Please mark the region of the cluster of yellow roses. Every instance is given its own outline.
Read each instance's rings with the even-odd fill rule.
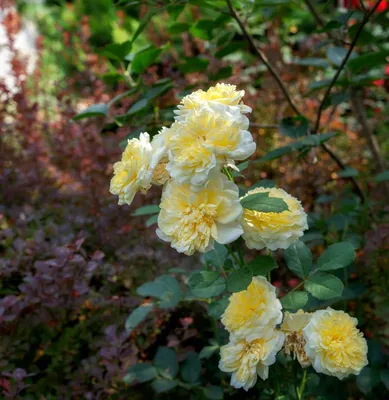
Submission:
[[[235,161],[245,160],[255,152],[256,145],[248,129],[250,120],[244,115],[252,110],[241,102],[245,91],[237,91],[234,85],[218,84],[205,91],[199,90],[183,98],[176,112],[175,122],[168,128],[164,128],[150,141],[148,133],[142,133],[138,139],[129,140],[121,160],[114,164],[114,175],[111,181],[110,191],[119,197],[119,204],[131,204],[137,191],[145,192],[154,184],[163,186],[157,233],[160,238],[168,242],[179,252],[191,255],[197,251],[203,253],[212,249],[215,241],[221,244],[228,244],[243,236],[248,248],[275,250],[279,248],[285,249],[299,238],[307,227],[307,217],[299,201],[281,189],[271,189],[259,188],[249,191],[247,195],[262,192],[268,192],[270,197],[281,197],[287,204],[289,209],[281,213],[265,213],[241,208],[238,186],[228,179],[222,171],[225,167],[236,169]]]
[[[264,380],[268,378],[269,368],[276,360],[277,353],[283,348],[286,354],[296,357],[301,366],[305,368],[312,365],[317,372],[337,377],[342,379],[350,374],[358,374],[367,363],[367,344],[362,334],[357,328],[357,319],[350,317],[347,313],[329,308],[312,313],[306,313],[301,310],[293,314],[286,312],[283,317],[281,304],[276,295],[276,288],[263,277],[254,277],[247,289],[232,295],[229,304],[222,317],[222,322],[230,335],[230,342],[221,348],[221,359],[218,367],[223,371],[232,373],[231,385],[237,388],[244,388],[246,391],[255,385],[258,376]],[[282,322],[281,327],[277,327]]]
[[[183,98],[176,112],[175,122],[168,128],[164,128],[151,141],[148,133],[141,133],[139,139],[129,140],[121,160],[114,164],[114,175],[111,181],[110,192],[119,197],[119,204],[131,204],[137,191],[145,192],[153,185],[163,186],[157,233],[161,239],[171,243],[172,248],[187,255],[211,250],[215,243],[228,244],[242,236],[247,246],[252,249],[286,249],[298,239],[308,227],[306,214],[299,201],[281,189],[255,188],[245,195],[267,192],[270,197],[283,198],[289,209],[279,213],[266,213],[242,208],[237,185],[227,177],[225,168],[237,169],[234,162],[244,160],[255,152],[256,146],[248,129],[249,123],[246,113],[251,112],[250,108],[242,103],[243,91],[237,91],[234,85],[218,84],[207,91],[199,90]],[[329,308],[311,314],[300,311],[296,314],[282,313],[282,306],[276,295],[276,289],[264,277],[254,277],[247,289],[232,295],[227,308],[222,317],[222,322],[230,335],[230,342],[221,348],[220,370],[232,373],[231,386],[247,390],[255,385],[258,376],[265,380],[268,376],[270,366],[275,362],[277,354],[283,347],[286,354],[293,354],[298,360],[302,367],[312,366],[318,372],[342,378],[350,374],[358,374],[367,363],[367,347],[365,339],[356,327],[357,320],[342,311],[335,311]]]

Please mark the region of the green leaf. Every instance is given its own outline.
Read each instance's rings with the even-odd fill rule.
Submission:
[[[340,66],[348,51],[346,48],[342,47],[329,47],[327,50],[327,56],[332,62],[334,64],[337,66]]]
[[[155,379],[157,376],[157,372],[156,368],[152,365],[148,363],[138,363],[128,368],[127,373],[123,379],[127,384],[131,384],[135,381],[142,383]]]
[[[223,67],[219,69],[219,71],[214,74],[210,75],[209,78],[212,81],[218,81],[226,79],[233,75],[233,68],[230,66],[226,66],[228,67]]]
[[[206,288],[212,285],[219,277],[219,273],[214,271],[201,271],[193,274],[191,276],[187,283],[190,288]]]
[[[374,177],[374,181],[378,183],[382,182],[387,181],[389,180],[389,170],[387,170],[385,171],[380,173]]]
[[[289,137],[293,138],[297,138],[308,135],[309,131],[309,125],[308,120],[304,117],[296,116],[298,117],[287,117],[282,119],[279,125],[279,129],[282,134]]]
[[[285,260],[289,269],[296,275],[302,278],[306,277],[310,273],[312,266],[312,255],[310,249],[301,241],[299,240],[284,251]]]
[[[217,296],[221,294],[225,290],[226,286],[224,278],[220,276],[211,286],[204,288],[194,287],[196,288],[191,289],[192,293],[195,297],[204,298],[209,298]]]
[[[157,223],[159,214],[154,214],[156,215],[153,215],[149,218],[147,220],[145,224],[147,228],[148,227],[149,227]]]
[[[389,390],[389,369],[384,369],[386,370],[381,370],[380,377],[382,382],[387,390]]]
[[[218,243],[215,243],[214,249],[210,251],[205,254],[205,260],[207,264],[215,267],[218,269],[222,269],[226,260],[228,256],[228,252],[227,248],[223,245]]]
[[[338,21],[334,20],[330,20],[332,21],[329,21],[321,28],[317,30],[318,33],[322,33],[331,31],[332,30],[341,28],[344,25]]]
[[[242,47],[242,42],[230,42],[225,45],[216,52],[215,55],[216,58],[222,58],[228,55],[238,51],[241,51],[243,46]]]
[[[171,378],[175,378],[179,370],[179,366],[177,360],[176,353],[173,349],[163,346],[159,346],[156,354],[154,358],[154,364],[156,368],[163,370],[166,375]]]
[[[188,352],[185,360],[182,365],[181,370],[181,375],[184,381],[191,383],[195,383],[199,379],[201,370],[201,362],[198,355],[194,352]]]
[[[245,197],[241,199],[241,203],[242,207],[249,210],[253,210],[267,213],[269,212],[280,213],[288,210],[288,205],[283,199],[275,197],[270,197],[268,191],[263,193],[256,193]]]
[[[327,134],[314,135],[310,135],[301,139],[298,141],[294,143],[294,144],[296,148],[300,148],[304,146],[309,146],[313,147],[318,146],[327,141],[338,134],[334,133],[325,133]]]
[[[359,172],[354,168],[350,167],[346,167],[346,168],[338,173],[338,177],[339,176],[343,178],[347,178],[354,177],[358,176]]]
[[[132,44],[143,31],[145,28],[149,23],[151,19],[154,15],[156,11],[152,10],[150,11],[148,11],[146,15],[143,17],[142,18],[140,23],[132,38],[130,43]]]
[[[121,93],[110,100],[108,104],[108,107],[110,107],[117,102],[124,98],[128,96],[130,96],[136,93],[136,88],[133,88],[133,89],[126,91],[122,93]]]
[[[229,303],[229,299],[228,297],[224,297],[219,300],[213,302],[208,305],[208,314],[212,317],[218,319],[221,317],[227,307]]]
[[[136,54],[135,55],[132,62],[131,66],[132,72],[139,74],[143,73],[151,64],[153,64],[162,52],[162,49],[153,47],[144,50]]]
[[[172,84],[170,79],[166,80],[162,80],[158,82],[152,86],[140,97],[136,103],[135,102],[123,117],[128,117],[133,115],[141,111],[146,108],[149,104],[151,100],[163,94],[172,88]]]
[[[357,377],[357,385],[359,389],[362,393],[367,394],[371,392],[375,386],[379,383],[380,377],[376,370],[372,368],[368,367],[365,367],[360,373]]]
[[[361,55],[354,58],[348,62],[347,66],[355,73],[359,72],[364,68],[368,69],[372,68],[376,68],[377,66],[387,64],[387,59],[389,56],[389,50],[379,50],[381,51],[372,52]]]
[[[262,255],[257,257],[251,261],[247,264],[248,269],[250,270],[253,276],[259,276],[257,275],[265,276],[268,274],[267,273],[273,270],[278,268],[277,262],[275,260],[272,256],[268,255]]]
[[[175,278],[168,275],[163,275],[156,278],[154,281],[146,283],[137,288],[137,293],[144,297],[154,297],[160,300],[158,304],[159,308],[171,308],[176,306],[181,299],[181,293],[178,281]]]
[[[327,60],[319,58],[305,58],[301,59],[295,59],[293,60],[293,64],[305,66],[312,66],[322,68],[326,68],[330,66],[329,62]]]
[[[301,309],[305,306],[308,301],[308,294],[304,291],[296,291],[288,294],[281,298],[281,303],[284,309],[295,311]]]
[[[291,153],[296,150],[291,146],[289,145],[287,146],[283,146],[275,149],[269,152],[265,155],[261,157],[258,161],[259,162],[264,162],[273,160],[278,158],[286,154]]]
[[[131,50],[132,46],[132,43],[128,41],[121,43],[113,43],[106,45],[100,53],[109,59],[114,60],[121,62],[128,54]]]
[[[125,325],[125,330],[126,328],[127,333],[131,333],[131,331],[139,325],[146,317],[150,311],[154,308],[154,304],[150,303],[146,303],[148,304],[143,304],[138,307],[134,310],[132,312],[127,319]]]
[[[222,388],[217,386],[208,386],[203,389],[204,391],[204,395],[207,399],[214,400],[222,400],[224,395]]]
[[[316,298],[320,300],[327,300],[341,296],[343,291],[343,285],[342,281],[333,275],[319,272],[317,272],[306,280],[304,283],[305,290],[311,294]]]
[[[184,74],[186,74],[196,72],[204,72],[207,68],[210,60],[206,59],[197,57],[190,57],[185,59],[185,63],[178,66],[179,70]]]
[[[105,117],[108,115],[109,109],[108,105],[104,103],[98,103],[100,104],[95,104],[82,111],[71,119],[75,120],[74,121],[95,116],[100,116]]]
[[[213,354],[219,350],[219,346],[218,346],[212,345],[214,346],[206,346],[200,351],[199,356],[200,359],[209,359]]]
[[[144,98],[141,98],[141,99],[132,105],[125,115],[128,116],[130,116],[142,110],[148,106],[148,99]]]
[[[185,4],[181,5],[172,5],[167,7],[167,11],[172,20],[176,20],[180,14],[181,14],[185,7]]]
[[[322,271],[327,271],[334,270],[346,267],[351,264],[354,260],[356,255],[354,248],[352,244],[347,242],[339,242],[341,243],[336,243],[328,247],[325,251],[319,258],[317,264],[318,264],[317,268]]]
[[[178,383],[174,380],[171,380],[162,378],[158,378],[152,382],[151,385],[155,392],[160,393],[162,393],[170,390],[176,387]]]
[[[227,290],[230,292],[238,292],[246,289],[251,282],[252,280],[252,272],[246,267],[237,270],[235,270],[228,276],[227,281]]]
[[[160,209],[158,205],[147,205],[145,206],[139,207],[139,208],[135,210],[135,212],[130,215],[134,216],[141,216],[155,214],[155,213],[159,213]]]
[[[179,34],[185,32],[189,30],[190,26],[188,23],[176,23],[168,27],[168,33],[173,34]]]

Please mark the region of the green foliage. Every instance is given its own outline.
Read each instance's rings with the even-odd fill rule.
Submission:
[[[193,383],[197,382],[200,376],[201,368],[201,362],[199,357],[196,353],[192,352],[187,352],[187,356],[182,365],[180,370],[181,374],[182,377],[185,382]]]
[[[302,291],[296,291],[290,293],[286,295],[281,299],[281,303],[282,305],[286,310],[295,311],[299,310],[304,308],[308,301],[308,295],[306,292]]]
[[[144,297],[154,297],[159,299],[157,306],[163,309],[175,307],[179,302],[181,298],[181,292],[178,281],[175,278],[168,275],[162,275],[157,278],[152,282],[148,282],[144,284],[137,289],[138,294]]]
[[[132,311],[132,312],[127,319],[125,324],[126,332],[131,333],[133,329],[135,329],[146,317],[152,309],[153,309],[154,305],[150,303],[146,303],[148,304],[143,304]]]
[[[325,252],[319,257],[318,262],[318,269],[322,271],[327,271],[334,270],[346,267],[352,263],[355,258],[355,254],[354,247],[350,243],[346,242],[343,242],[334,244],[327,248]]]
[[[311,252],[307,246],[301,241],[297,241],[286,250],[284,254],[287,265],[290,270],[299,277],[304,279],[307,275],[308,276],[312,268],[312,256]]]
[[[166,347],[159,347],[156,354],[154,358],[154,364],[157,369],[161,370],[160,373],[167,378],[171,379],[176,377],[179,371],[179,367],[175,351],[173,349]]]
[[[333,275],[328,274],[319,272],[307,278],[305,282],[304,286],[306,290],[316,298],[320,300],[327,300],[335,298],[341,296],[344,287],[342,281],[338,278]]]
[[[241,199],[241,203],[243,208],[245,208],[249,210],[253,210],[263,212],[271,212],[280,213],[289,209],[286,203],[283,199],[275,197],[270,197],[268,192],[263,193],[257,193],[249,195]]]

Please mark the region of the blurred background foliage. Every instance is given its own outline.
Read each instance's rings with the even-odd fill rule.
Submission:
[[[136,287],[164,272],[183,282],[203,260],[181,256],[155,238],[155,218],[148,215],[132,216],[137,207],[157,201],[158,189],[136,199],[133,207],[119,207],[108,191],[113,163],[120,157],[122,143],[146,130],[152,135],[173,122],[173,109],[186,93],[224,81],[246,90],[245,103],[252,107],[251,128],[258,148],[252,162],[239,166],[246,178],[241,180],[242,194],[251,184],[278,185],[300,199],[309,215],[309,230],[303,239],[317,255],[328,244],[343,240],[351,241],[357,250],[357,262],[347,272],[348,291],[334,303],[357,317],[369,343],[370,364],[358,378],[341,382],[310,372],[306,398],[325,399],[386,399],[389,386],[389,225],[388,208],[389,108],[388,104],[389,6],[384,0],[359,36],[351,57],[325,102],[318,132],[314,130],[320,102],[374,1],[350,1],[347,10],[339,10],[337,1],[270,0],[237,0],[231,2],[255,42],[274,67],[291,94],[302,115],[299,119],[232,16],[225,0],[132,1],[128,0],[63,0],[3,2],[1,20],[11,55],[11,73],[17,83],[11,88],[1,81],[0,198],[0,385],[4,398],[52,399],[195,398],[274,398],[271,381],[246,394],[232,390],[217,368],[218,356],[215,350],[204,356],[194,385],[184,381],[171,392],[127,373],[138,361],[151,362],[162,345],[176,350],[173,357],[183,366],[185,352],[218,345],[207,343],[213,329],[202,305],[183,301],[174,309],[159,310],[156,316],[145,320],[129,335],[125,330],[126,317],[143,301],[136,293]],[[34,53],[37,58],[33,72],[27,73],[25,59],[32,54],[15,51],[15,39],[29,20],[38,28]],[[281,264],[273,273],[273,283],[283,295],[300,282]],[[284,399],[295,398],[286,386],[294,371],[285,371]],[[311,14],[308,3],[314,6],[318,16]],[[223,388],[222,393],[212,388],[215,384]]]

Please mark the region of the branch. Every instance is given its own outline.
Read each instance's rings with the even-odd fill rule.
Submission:
[[[280,126],[276,124],[266,124],[250,123],[250,127],[252,127],[262,129],[276,129]]]
[[[242,31],[244,36],[251,47],[260,60],[264,63],[271,73],[273,77],[282,91],[286,99],[290,105],[297,115],[302,116],[301,112],[298,109],[294,104],[292,99],[287,89],[276,71],[264,53],[259,49],[256,46],[253,39],[247,29],[245,25],[238,15],[236,11],[233,7],[230,0],[226,0],[230,11],[232,16],[238,23]],[[321,147],[335,162],[342,170],[345,170],[347,167],[333,151],[323,143]],[[361,198],[362,202],[366,201],[364,194],[361,188],[355,178],[349,177],[350,181],[352,182],[359,197]]]
[[[321,27],[324,27],[325,25],[325,21],[317,11],[314,6],[311,2],[310,0],[304,0],[312,15],[313,15],[317,22]]]
[[[302,114],[297,107],[293,102],[288,90],[282,81],[280,77],[275,69],[268,59],[265,53],[256,46],[252,37],[248,31],[244,23],[239,16],[233,6],[230,0],[226,0],[228,7],[233,18],[236,20],[240,27],[244,36],[252,49],[258,57],[265,65],[276,81],[279,87],[283,93],[290,106],[297,115],[302,116]]]
[[[314,131],[312,132],[317,133],[320,128],[320,122],[322,113],[325,105],[333,87],[335,84],[345,66],[353,50],[356,45],[360,35],[363,29],[366,24],[381,2],[383,0],[378,0],[374,7],[365,15],[360,25],[350,46],[347,53],[337,71],[331,81],[328,87],[320,104],[318,114],[316,121]]]
[[[332,149],[328,147],[325,143],[322,143],[321,146],[330,156],[342,170],[346,170],[346,166],[336,154],[337,153],[334,153]],[[358,183],[354,177],[349,177],[348,179],[352,182],[355,188],[358,195],[364,204],[365,201],[366,203],[366,198],[364,193]]]

